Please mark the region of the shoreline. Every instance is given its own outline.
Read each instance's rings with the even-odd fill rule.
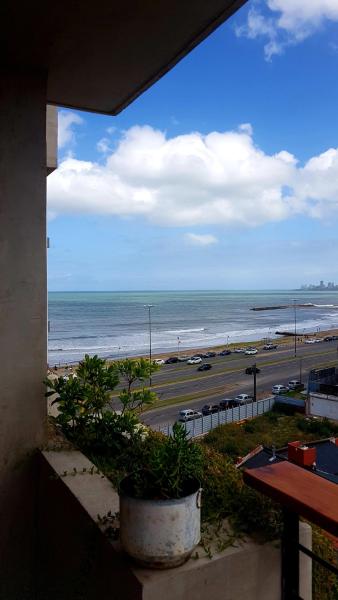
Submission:
[[[209,351],[213,351],[218,352],[226,348],[232,351],[236,348],[252,346],[259,348],[266,344],[268,338],[259,340],[236,342],[212,346],[201,346],[193,348],[180,348],[179,352],[173,349],[167,350],[152,350],[152,359],[162,359],[174,356],[183,356],[187,355],[192,356],[196,353],[205,353]],[[332,329],[297,335],[300,344],[303,343],[304,338],[319,339],[332,335],[338,335],[338,328]],[[109,356],[105,357],[99,354],[99,358],[103,358],[108,363],[112,363],[127,358],[134,359],[143,357],[144,358],[149,358],[149,352],[139,353],[134,354],[130,353],[124,353],[120,354],[115,357]],[[293,347],[294,343],[294,335],[290,331],[290,335],[280,336],[275,335],[269,338],[270,342],[275,343],[279,346],[283,345],[285,346],[289,345]],[[52,362],[49,361],[48,366],[49,370],[54,370],[55,364],[58,369],[63,370],[68,366],[75,367],[78,365],[81,359],[77,360],[61,362],[62,361]],[[84,351],[83,358],[86,353]],[[94,356],[94,353],[89,356]]]

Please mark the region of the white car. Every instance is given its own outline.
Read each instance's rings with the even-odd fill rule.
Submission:
[[[245,352],[245,348],[235,348],[231,351],[234,353],[243,353]]]
[[[258,353],[256,352],[258,352],[256,348],[248,348],[245,350],[245,354],[248,355],[254,355]]]
[[[317,343],[318,340],[314,339],[306,339],[304,343],[307,344],[313,344]]]
[[[165,364],[165,360],[163,359],[155,359],[154,362],[154,364],[159,365],[163,365]]]
[[[253,401],[253,397],[247,394],[243,393],[238,395],[234,398],[234,401],[239,404],[245,404],[249,403]]]
[[[191,365],[198,364],[202,362],[202,358],[200,357],[191,357],[191,358],[187,360],[187,364]]]
[[[289,387],[282,384],[277,384],[272,387],[272,394],[276,394],[276,395],[280,394],[284,394],[288,392],[289,391]]]
[[[180,422],[184,422],[200,418],[203,416],[201,412],[194,410],[190,409],[180,410],[178,421]]]

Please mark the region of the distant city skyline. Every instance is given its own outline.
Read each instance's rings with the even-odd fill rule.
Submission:
[[[247,4],[163,78],[117,117],[112,117],[62,109],[59,113],[59,169],[48,178],[49,290],[214,289],[296,289],[302,281],[331,280],[338,260],[337,226],[338,222],[338,50],[338,10],[336,3],[318,0],[314,3],[257,0]]]
[[[329,281],[326,285],[323,279],[317,284],[302,284],[300,289],[303,290],[329,290],[331,291],[338,290],[338,284],[335,284],[334,281]]]

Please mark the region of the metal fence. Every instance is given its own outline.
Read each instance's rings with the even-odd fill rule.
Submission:
[[[197,437],[207,433],[220,425],[236,422],[258,416],[270,410],[273,406],[275,402],[275,397],[273,396],[265,399],[225,410],[219,410],[218,412],[196,419],[182,423],[184,426],[189,438]],[[167,435],[172,434],[172,425],[159,426],[158,430]]]

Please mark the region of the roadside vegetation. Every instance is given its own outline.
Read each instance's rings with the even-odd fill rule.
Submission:
[[[338,425],[326,419],[320,420],[309,419],[300,414],[287,415],[274,410],[241,424],[234,423],[220,426],[208,433],[203,440],[203,444],[211,447],[229,458],[236,459],[240,456],[244,456],[261,444],[270,447],[274,446],[278,448],[286,446],[289,441],[311,441],[333,435],[338,435]]]

